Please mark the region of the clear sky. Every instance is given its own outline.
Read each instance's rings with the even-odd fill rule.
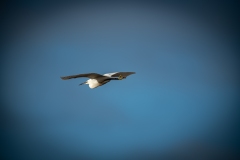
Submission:
[[[3,30],[3,53],[1,57],[1,93],[2,127],[1,136],[3,140],[4,156],[10,159],[20,158],[29,159],[64,159],[85,157],[100,159],[135,156],[160,156],[177,150],[181,148],[188,150],[193,148],[221,150],[235,150],[239,148],[239,141],[237,128],[239,116],[239,48],[236,44],[238,37],[236,33],[236,11],[233,4],[228,3],[218,4],[182,3],[119,3],[45,3],[24,1],[20,3],[6,3]],[[121,81],[113,81],[101,87],[91,90],[87,85],[77,86],[88,79],[82,78],[65,81],[61,80],[60,76],[92,72],[101,74],[119,71],[132,71],[137,73]]]

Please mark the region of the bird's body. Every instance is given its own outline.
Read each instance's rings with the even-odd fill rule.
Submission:
[[[112,73],[107,73],[103,75],[95,73],[91,73],[83,74],[73,75],[69,76],[61,77],[61,79],[66,80],[74,78],[86,77],[91,78],[85,82],[80,84],[80,85],[84,84],[88,84],[91,89],[101,86],[107,83],[112,80],[120,80],[124,79],[128,76],[132,74],[135,74],[135,72],[116,72]]]
[[[100,84],[96,79],[90,79],[88,80],[87,81],[85,84],[88,84],[90,88],[95,88],[101,85]]]

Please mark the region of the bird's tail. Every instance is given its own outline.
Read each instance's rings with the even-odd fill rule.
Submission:
[[[87,84],[87,82],[82,82],[84,83],[79,84],[79,86],[85,84]]]

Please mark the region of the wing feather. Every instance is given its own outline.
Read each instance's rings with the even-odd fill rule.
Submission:
[[[61,77],[62,80],[66,80],[76,78],[87,77],[91,79],[98,78],[98,77],[102,77],[104,76],[96,73],[87,73],[85,74],[80,74],[67,76]]]
[[[135,74],[135,72],[116,72],[116,73],[111,75],[111,77],[119,77],[120,75],[124,77],[126,77],[132,74]]]

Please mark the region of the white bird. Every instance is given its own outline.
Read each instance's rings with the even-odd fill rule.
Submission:
[[[92,73],[80,74],[67,76],[61,77],[62,80],[66,80],[75,78],[86,77],[90,78],[90,79],[83,83],[82,83],[78,85],[88,84],[91,89],[95,88],[99,86],[101,86],[107,83],[112,80],[120,80],[124,79],[128,76],[132,74],[135,74],[135,72],[116,72],[112,73],[107,73],[102,75],[97,73]]]

